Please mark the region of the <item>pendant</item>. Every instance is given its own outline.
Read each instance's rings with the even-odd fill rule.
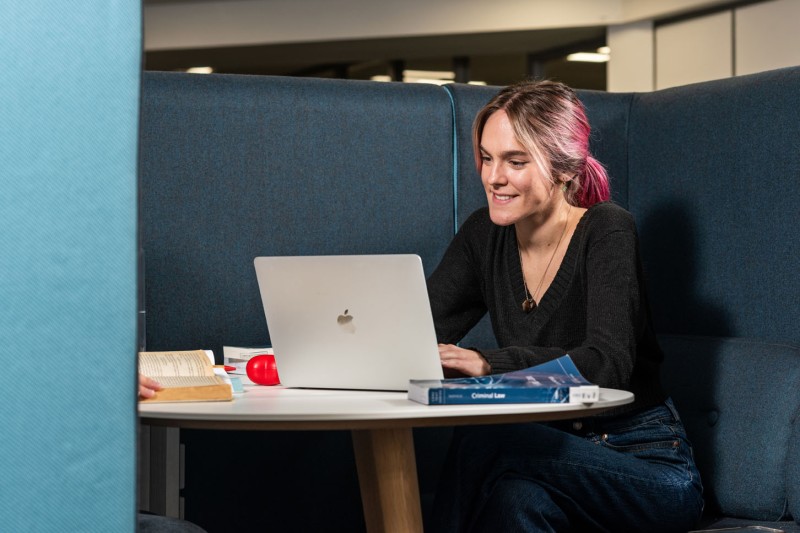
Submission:
[[[531,299],[525,299],[522,303],[522,309],[525,313],[529,313],[534,309],[536,308],[536,302]]]

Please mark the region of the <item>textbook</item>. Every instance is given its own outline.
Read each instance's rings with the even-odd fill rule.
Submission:
[[[410,400],[429,405],[460,404],[529,403],[593,403],[599,400],[599,387],[586,380],[576,368],[568,354],[554,360],[522,370],[486,376],[455,378],[439,380],[410,380],[408,394]]]
[[[232,386],[223,369],[215,368],[213,352],[206,350],[187,351],[139,352],[139,372],[158,381],[163,386],[152,398],[144,399],[140,398],[141,402],[155,403],[160,402],[213,401],[232,401]]]

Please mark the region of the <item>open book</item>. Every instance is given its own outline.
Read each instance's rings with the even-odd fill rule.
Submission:
[[[156,380],[162,385],[162,389],[149,399],[139,399],[143,402],[222,401],[233,399],[231,384],[215,372],[213,352],[195,349],[194,351],[139,352],[139,372]]]
[[[522,370],[486,376],[458,378],[439,380],[410,380],[408,395],[409,399],[420,403],[432,405],[453,404],[531,403],[593,403],[599,400],[599,387],[586,380],[580,373],[569,356],[565,355],[554,360]]]

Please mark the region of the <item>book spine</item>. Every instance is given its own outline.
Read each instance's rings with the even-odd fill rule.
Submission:
[[[525,388],[517,389],[461,389],[429,388],[422,397],[427,400],[420,402],[432,405],[461,404],[533,403],[592,403],[599,400],[599,386],[588,386],[568,387]]]

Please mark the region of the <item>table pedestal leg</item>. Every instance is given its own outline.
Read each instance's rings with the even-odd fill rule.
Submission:
[[[368,533],[415,532],[422,532],[422,521],[412,428],[393,428],[389,429],[353,430],[352,435],[366,525]]]
[[[139,459],[139,509],[157,514],[177,518],[183,518],[182,505],[182,500],[180,493],[182,486],[182,474],[183,466],[179,427],[162,427],[143,424],[140,426]]]

